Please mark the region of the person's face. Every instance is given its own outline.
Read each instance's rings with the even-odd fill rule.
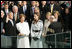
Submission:
[[[23,3],[21,1],[17,3],[20,5]]]
[[[33,7],[34,6],[36,5],[36,1],[32,1],[31,3]]]
[[[42,1],[42,5],[46,5],[46,1]]]
[[[39,2],[37,2],[36,4],[37,8],[39,6]]]
[[[36,8],[34,10],[35,13],[40,11]]]
[[[50,1],[51,4],[54,4],[54,1]]]
[[[10,19],[13,19],[13,13],[10,13],[9,16]]]
[[[57,17],[59,15],[56,13],[54,13],[54,16]]]
[[[23,5],[26,5],[28,3],[25,1],[23,1]]]
[[[25,18],[26,17],[22,17],[20,20],[22,21],[20,22],[24,22]]]
[[[35,13],[34,16],[34,20],[38,20],[38,17]]]
[[[5,17],[4,16],[4,12],[2,10],[1,12],[1,18]]]
[[[51,15],[49,14],[47,14],[46,17],[48,19],[50,19]]]
[[[16,13],[18,12],[18,8],[17,7],[12,10]]]
[[[5,9],[8,9],[8,5],[5,5]]]
[[[65,13],[68,14],[69,13],[69,9],[65,9]]]

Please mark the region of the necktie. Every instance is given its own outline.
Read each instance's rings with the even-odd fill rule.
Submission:
[[[14,14],[15,20],[16,22],[17,18],[17,14]]]
[[[25,15],[26,8],[24,5],[24,13]]]
[[[34,13],[34,7],[32,9],[33,11],[33,15]]]
[[[53,5],[51,5],[51,14],[53,11]]]
[[[7,16],[8,12],[8,8],[7,10],[5,10]]]

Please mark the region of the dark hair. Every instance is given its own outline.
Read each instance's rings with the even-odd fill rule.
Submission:
[[[38,21],[40,19],[40,13],[36,12],[38,13],[33,13],[36,14],[38,16]],[[35,20],[34,20],[33,19],[33,24],[39,22]]]
[[[66,6],[65,10],[68,9],[69,10],[68,6],[67,8]]]
[[[36,12],[38,13],[33,13],[36,14],[39,18],[40,20],[40,12]]]
[[[5,1],[4,6],[9,4],[7,3],[9,2],[6,2]]]

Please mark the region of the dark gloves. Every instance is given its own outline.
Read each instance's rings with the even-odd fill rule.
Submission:
[[[33,37],[33,38],[36,42],[38,39],[37,37]]]

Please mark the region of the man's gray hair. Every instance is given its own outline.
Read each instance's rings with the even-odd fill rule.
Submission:
[[[17,8],[18,8],[15,4],[12,8],[12,9]]]

